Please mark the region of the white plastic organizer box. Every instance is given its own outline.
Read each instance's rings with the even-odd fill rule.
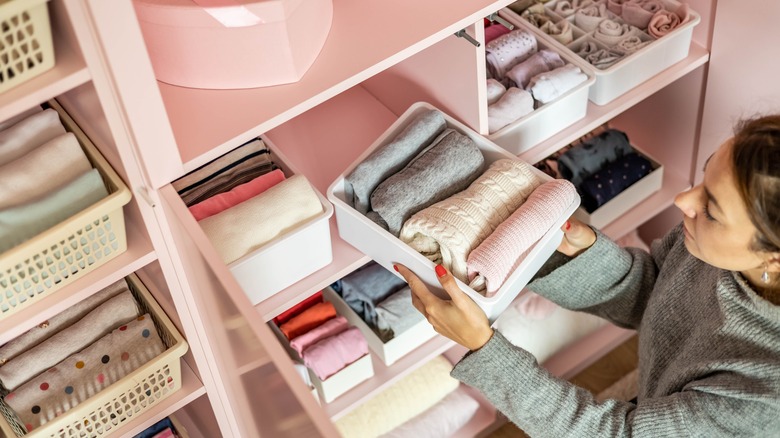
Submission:
[[[49,105],[58,112],[66,131],[73,132],[92,165],[99,171],[108,190],[109,195],[86,209],[0,255],[0,319],[10,316],[64,287],[127,250],[124,216],[122,207],[129,202],[132,196],[130,191],[85,134],[56,101],[50,101]]]
[[[595,76],[595,83],[590,87],[589,100],[598,105],[605,105],[688,56],[694,27],[700,22],[701,16],[689,8],[690,19],[661,38],[655,39],[645,33],[639,36],[650,43],[634,52],[625,56],[614,64],[604,69],[597,68],[575,53],[577,47],[587,41],[595,43],[598,48],[604,49],[606,46],[593,38],[592,32],[584,32],[572,22],[576,39],[568,45],[563,45],[534,26],[529,27],[539,37],[555,47],[566,52],[584,70]],[[566,19],[553,12],[557,0],[545,4],[545,11],[547,15],[557,21]],[[525,20],[508,7],[498,13],[507,20]],[[681,4],[674,0],[661,0],[667,10],[674,11]],[[621,22],[620,18],[613,15],[616,21]]]
[[[322,212],[299,226],[275,238],[261,247],[233,262],[228,265],[230,270],[252,303],[257,304],[332,262],[332,250],[329,221],[333,213],[333,205],[318,191],[313,187],[323,207]],[[281,169],[287,178],[298,173],[296,169],[289,165],[289,161],[272,142],[263,136],[263,141],[271,152],[272,159]]]
[[[417,274],[430,289],[445,298],[447,293],[442,290],[434,272],[434,265],[431,261],[353,208],[346,202],[344,183],[345,177],[374,150],[390,142],[420,113],[436,108],[426,102],[418,102],[411,106],[353,163],[334,181],[328,190],[328,199],[334,204],[339,234],[347,242],[393,272],[393,263],[402,263]],[[578,206],[578,201],[573,203],[536,244],[530,248],[524,259],[515,269],[496,293],[491,296],[483,296],[456,278],[457,283],[485,312],[492,322],[511,302],[556,249],[563,237],[560,228]],[[510,159],[519,160],[516,156],[504,150],[447,114],[444,115],[448,128],[452,128],[470,137],[476,144],[484,156],[486,165],[500,159]],[[540,171],[533,169],[542,181],[548,181],[552,179]]]
[[[158,405],[158,403],[181,388],[181,357],[188,351],[188,344],[162,309],[136,275],[132,274],[126,278],[132,292],[140,307],[141,313],[149,313],[166,349],[162,354],[52,421],[36,429],[28,436],[57,438],[109,436],[130,419],[136,417]],[[0,435],[8,438],[28,435],[24,425],[20,424],[16,415],[4,401],[0,399]]]
[[[596,80],[591,69],[582,69],[584,74],[588,75],[588,80],[578,85],[555,100],[537,108],[525,116],[497,131],[489,134],[487,138],[513,154],[518,155],[528,150],[584,117],[587,111],[589,90]],[[572,64],[581,68],[576,55],[567,50],[552,45],[545,39],[537,38],[537,45],[539,50],[548,49],[559,54],[566,64]],[[506,19],[517,28],[526,29],[534,28],[529,23],[515,15]]]

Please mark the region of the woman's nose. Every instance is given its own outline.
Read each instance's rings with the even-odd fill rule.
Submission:
[[[686,216],[690,218],[696,218],[696,193],[697,186],[691,189],[680,193],[675,197],[674,203],[682,212]]]

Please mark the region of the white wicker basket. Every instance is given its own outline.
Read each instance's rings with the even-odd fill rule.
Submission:
[[[3,92],[32,78],[52,68],[55,64],[52,36],[47,5],[47,0],[9,0],[0,2],[0,92]]]

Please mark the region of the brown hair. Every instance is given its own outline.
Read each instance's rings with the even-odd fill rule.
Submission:
[[[751,250],[766,252],[780,252],[780,114],[744,120],[737,125],[733,141],[732,156],[737,187],[746,206],[748,214],[757,231],[751,246]],[[777,290],[780,280],[776,280],[773,285],[773,297],[769,299],[776,304],[780,304],[780,294]]]

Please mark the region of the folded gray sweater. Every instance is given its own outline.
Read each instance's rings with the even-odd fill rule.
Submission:
[[[529,288],[566,308],[585,311],[609,319],[617,325],[639,329],[639,393],[637,404],[615,400],[597,402],[590,392],[551,375],[538,365],[531,354],[510,344],[500,333],[496,333],[486,345],[464,357],[451,374],[462,381],[481,390],[496,407],[529,435],[535,437],[695,437],[780,436],[780,308],[757,295],[739,273],[717,269],[691,256],[685,248],[680,226],[652,245],[652,255],[637,249],[622,249],[600,233],[592,247],[570,261],[556,253],[543,268],[542,276],[530,284]]]

